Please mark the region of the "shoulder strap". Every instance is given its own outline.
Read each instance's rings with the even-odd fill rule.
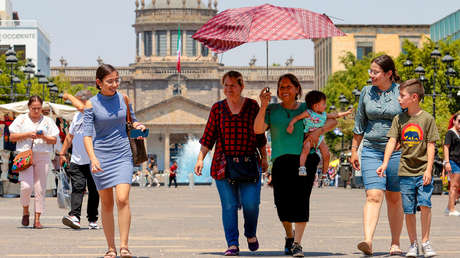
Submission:
[[[219,125],[218,129],[218,133],[217,137],[220,138],[221,144],[222,152],[225,153],[224,150],[224,141],[222,131],[223,126],[222,119],[223,119],[222,114],[224,112],[223,107],[223,101],[219,101],[218,104],[218,115],[219,113],[218,120],[218,125]]]
[[[129,101],[127,96],[123,95],[123,98],[125,103],[127,107],[127,117],[126,115],[127,121],[128,123],[132,123],[132,121],[130,113]]]

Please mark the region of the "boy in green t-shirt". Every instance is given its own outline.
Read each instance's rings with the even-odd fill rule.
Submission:
[[[432,172],[434,160],[435,148],[435,143],[439,138],[434,118],[420,107],[419,102],[424,98],[424,89],[419,80],[413,79],[404,82],[400,86],[400,95],[398,99],[401,106],[406,111],[398,115],[393,119],[392,126],[387,135],[390,138],[386,146],[383,164],[376,170],[379,176],[383,177],[391,155],[399,139],[402,150],[399,169],[400,184],[403,207],[405,215],[407,230],[411,244],[405,257],[418,257],[418,251],[416,227],[416,218],[415,214],[417,210],[421,210],[422,239],[422,250],[425,257],[431,257],[436,255],[429,240],[431,220],[431,197],[433,189]]]

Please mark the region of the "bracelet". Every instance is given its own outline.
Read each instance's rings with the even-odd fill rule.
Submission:
[[[354,147],[356,150],[359,149],[359,146],[353,145],[351,146],[352,150]]]
[[[448,162],[449,164],[449,161],[444,160],[442,164],[443,164],[444,167]]]

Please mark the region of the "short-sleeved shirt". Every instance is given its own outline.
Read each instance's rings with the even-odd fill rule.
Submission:
[[[50,118],[46,116],[42,116],[42,118],[39,122],[35,123],[31,120],[28,113],[26,114],[22,114],[17,117],[9,127],[10,133],[25,133],[35,131],[42,130],[45,136],[50,136],[58,138],[59,134],[59,130],[54,121]],[[33,152],[40,152],[53,153],[53,144],[48,144],[42,139],[35,139],[33,142]],[[17,142],[16,150],[20,152],[30,150],[32,142],[32,139],[28,138]]]
[[[449,145],[449,160],[451,160],[457,163],[458,164],[460,164],[460,139],[459,132],[455,130],[457,129],[452,128],[446,133],[445,140],[445,145]]]
[[[358,135],[363,135],[363,146],[378,150],[384,152],[386,145],[388,141],[387,134],[391,126],[393,118],[398,114],[402,112],[398,99],[399,95],[399,84],[393,83],[389,89],[385,91],[381,91],[377,86],[366,86],[362,89],[356,114],[355,119],[355,124],[353,132]]]
[[[265,134],[256,135],[254,131],[254,122],[259,110],[259,106],[254,99],[246,98],[239,114],[232,114],[226,99],[218,102],[213,105],[202,137],[199,142],[209,149],[213,149],[214,143],[216,145],[211,166],[211,176],[218,181],[225,178],[224,173],[217,173],[222,170],[224,163],[218,162],[218,158],[223,153],[229,156],[255,155],[256,149],[266,145],[266,139]]]
[[[79,113],[75,114],[69,128],[69,134],[73,135],[72,146],[72,151],[71,162],[79,165],[83,165],[90,164],[90,160],[86,150],[84,146],[83,125],[83,117],[84,117],[83,113],[77,112]],[[95,134],[93,131],[93,138]]]
[[[310,117],[303,119],[305,128],[304,127],[304,132],[307,133],[309,133],[319,128],[323,127],[327,119],[327,113],[325,112],[321,113],[317,113],[312,110],[308,109],[307,110],[307,111],[310,115]]]
[[[393,119],[392,125],[388,133],[388,137],[397,139],[401,144],[402,153],[401,156],[398,176],[422,176],[426,170],[428,161],[427,150],[427,144],[439,140],[439,136],[435,121],[432,115],[423,110],[420,113],[414,116],[410,116],[405,112],[398,115]]]
[[[272,103],[267,108],[265,118],[265,122],[269,128],[271,136],[271,148],[272,146],[271,158],[272,162],[277,158],[286,154],[299,155],[302,151],[304,135],[304,126],[303,121],[299,121],[294,124],[294,130],[292,134],[287,133],[286,129],[293,118],[306,110],[306,103],[301,103],[297,109],[292,110],[283,108],[280,103]]]

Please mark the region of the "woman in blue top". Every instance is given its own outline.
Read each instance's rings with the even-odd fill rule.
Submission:
[[[376,172],[383,159],[386,144],[388,140],[387,133],[391,126],[393,118],[402,111],[398,101],[399,93],[399,85],[395,82],[400,80],[396,72],[393,60],[386,54],[373,59],[369,71],[373,86],[364,87],[361,94],[355,120],[354,134],[352,144],[352,151],[351,162],[355,170],[362,170],[363,179],[366,191],[366,200],[363,213],[364,235],[364,241],[358,244],[358,249],[368,255],[372,255],[372,242],[384,196],[386,197],[388,216],[392,237],[390,254],[401,254],[400,245],[400,236],[403,224],[403,215],[398,173],[400,155],[399,151],[393,153],[384,177],[379,177]],[[362,140],[363,146],[360,166],[358,154],[358,147]]]
[[[92,175],[101,198],[102,210],[102,223],[108,246],[108,250],[104,256],[106,258],[117,256],[114,238],[113,192],[112,188],[115,187],[118,212],[118,220],[120,235],[120,257],[132,257],[128,247],[128,240],[131,218],[129,203],[129,194],[133,168],[132,154],[126,129],[126,121],[128,98],[117,92],[120,81],[119,74],[113,66],[104,63],[96,70],[96,83],[100,92],[86,103],[84,114],[84,144],[91,162]],[[145,130],[145,126],[136,121],[132,108],[130,108],[133,125],[136,129]]]

